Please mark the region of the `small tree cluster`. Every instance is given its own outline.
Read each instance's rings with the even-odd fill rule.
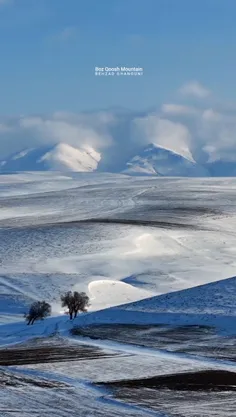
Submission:
[[[61,296],[62,307],[67,307],[69,312],[70,317],[71,321],[73,318],[73,313],[76,319],[78,312],[86,312],[89,305],[89,297],[83,292],[80,293],[76,291],[72,292],[70,291],[65,294]]]
[[[37,320],[42,320],[47,317],[51,315],[51,305],[44,301],[37,301],[31,304],[28,314],[25,315],[26,321],[27,319],[27,325],[32,324]]]
[[[83,292],[80,293],[76,291],[72,292],[70,291],[65,294],[61,296],[62,307],[67,307],[70,315],[70,319],[77,317],[78,312],[86,312],[89,305],[89,297]],[[33,324],[37,320],[42,320],[47,317],[51,315],[51,305],[44,301],[36,301],[32,303],[27,314],[24,315],[28,325]]]

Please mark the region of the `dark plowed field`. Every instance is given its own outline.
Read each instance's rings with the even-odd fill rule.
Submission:
[[[172,352],[185,353],[224,360],[236,361],[236,340],[235,336],[228,337],[224,337],[218,334],[215,329],[207,326],[184,326],[176,327],[165,325],[118,325],[98,325],[72,329],[72,334],[80,336],[90,337],[92,339],[104,339],[137,345],[152,348],[163,349]]]
[[[236,373],[219,370],[207,370],[198,372],[189,372],[171,375],[166,375],[149,378],[141,378],[137,380],[125,380],[99,384],[99,386],[104,386],[110,390],[110,394],[122,402],[149,409],[155,412],[160,412],[162,415],[174,417],[234,417],[236,408],[235,392],[236,390]]]
[[[43,346],[31,347],[25,347],[15,348],[0,350],[0,366],[25,365],[29,364],[46,363],[69,361],[76,361],[91,360],[95,359],[104,358],[114,357],[114,353],[111,355],[106,353],[102,350],[98,348],[94,347],[75,345],[77,346]]]
[[[236,373],[222,370],[207,370],[205,371],[182,373],[170,375],[166,375],[149,378],[143,378],[135,380],[125,380],[108,383],[103,383],[99,385],[108,385],[114,388],[120,387],[133,388],[133,389],[142,387],[152,389],[157,389],[166,388],[171,390],[192,391],[196,391],[200,390],[205,391],[209,390],[212,391],[236,391]]]

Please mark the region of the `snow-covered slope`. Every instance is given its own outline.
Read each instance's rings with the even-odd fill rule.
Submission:
[[[226,330],[235,334],[236,307],[235,303],[236,283],[236,277],[231,278],[187,289],[148,298],[127,304],[102,310],[80,318],[80,322],[87,325],[92,324],[124,323],[149,324],[195,325],[199,325],[214,326]]]
[[[236,316],[235,294],[236,290],[236,277],[223,280],[175,292],[143,299],[138,301],[112,307],[97,311],[93,311],[87,314],[82,314],[72,323],[68,322],[68,317],[63,314],[57,315],[59,312],[54,311],[54,317],[49,318],[44,323],[28,328],[23,324],[23,330],[22,339],[27,339],[39,334],[44,335],[48,335],[54,332],[56,325],[59,332],[65,333],[75,325],[85,326],[103,324],[134,324],[138,325],[142,324],[149,325],[161,324],[178,326],[187,325],[194,325],[215,327],[225,331],[229,334],[236,334],[235,324]],[[0,326],[0,345],[4,343],[4,339],[9,343],[15,341],[19,338],[18,330],[22,329],[22,323],[5,323]],[[101,292],[105,282],[101,282],[100,287]]]
[[[153,144],[148,145],[148,146],[141,149],[139,154],[134,157],[126,164],[125,173],[134,174],[139,174],[167,176],[183,176],[196,177],[209,176],[209,172],[204,168],[200,165],[196,163],[189,152],[176,153],[172,150]]]
[[[54,172],[39,173],[0,175],[0,196],[1,200],[0,217],[0,314],[5,315],[9,298],[23,296],[22,310],[28,301],[39,298],[52,302],[60,299],[60,294],[76,285],[82,292],[92,288],[93,308],[102,308],[117,304],[122,304],[142,298],[144,292],[149,291],[156,295],[187,288],[235,275],[236,266],[235,259],[236,248],[235,239],[236,217],[236,179],[173,179],[141,177],[109,174],[83,173],[58,174]],[[142,291],[131,291],[130,286],[109,284],[111,280],[133,285]],[[18,314],[17,303],[11,302],[11,314]],[[102,287],[89,283],[106,280]]]
[[[235,415],[235,400],[232,392],[178,391],[164,389],[163,403],[166,408],[164,414],[146,408],[141,409],[140,399],[147,398],[148,404],[160,406],[160,390],[142,389],[136,390],[139,407],[119,401],[108,392],[96,391],[93,382],[145,378],[214,369],[235,371],[235,338],[223,337],[212,329],[172,329],[168,325],[193,324],[215,326],[235,336],[236,308],[235,300],[236,278],[159,296],[155,294],[177,290],[235,275],[236,183],[236,179],[196,179],[132,177],[123,175],[74,173],[58,174],[53,172],[0,175],[0,348],[21,343],[17,355],[18,346],[11,346],[11,355],[19,359],[20,369],[16,364],[2,371],[3,379],[13,383],[1,387],[0,408],[24,416],[32,415],[35,410],[42,415],[67,417],[72,404],[72,415],[111,416],[183,415],[190,417],[196,416],[196,409],[200,410],[198,415],[229,417]],[[60,294],[75,288],[90,294],[91,308],[95,309],[71,322],[66,315],[61,315]],[[23,320],[23,314],[34,299],[44,299],[50,303],[55,316],[29,327]],[[99,330],[89,329],[91,335],[74,337],[69,332],[73,325],[126,323],[134,325],[122,330],[126,333],[125,340],[106,340],[119,333],[117,326],[110,326],[110,335],[105,327]],[[38,355],[56,346],[68,349],[79,347],[75,357],[60,356],[60,362],[56,362],[55,350],[49,351],[50,359],[40,359]],[[50,389],[47,380],[65,382],[73,388]],[[20,362],[20,358],[30,359],[29,350],[35,352],[28,365]],[[44,388],[30,382],[34,378],[43,380]],[[20,373],[28,378],[28,382],[18,379],[18,385],[13,385]],[[96,339],[95,331],[103,332],[103,340]],[[54,414],[53,406],[56,402],[61,404]],[[137,324],[148,324],[143,328],[138,328]],[[160,323],[166,326],[151,326]],[[4,353],[9,358],[9,350]]]
[[[236,290],[236,277],[235,277],[215,282],[198,286],[183,290],[149,298],[121,306],[125,310],[134,311],[142,311],[156,313],[163,313],[167,312],[172,313],[183,313],[206,314],[224,314],[236,316],[235,294]]]
[[[25,149],[18,153],[13,154],[7,159],[0,162],[0,172],[23,171],[63,171],[86,172],[90,172],[96,170],[101,157],[100,154],[91,147],[85,146],[79,149],[66,144],[61,143],[56,145],[48,147],[42,147]]]

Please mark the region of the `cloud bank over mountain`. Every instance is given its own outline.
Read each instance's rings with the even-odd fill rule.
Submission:
[[[58,112],[48,115],[22,115],[18,117],[1,117],[0,122],[0,159],[3,160],[11,154],[27,149],[66,144],[77,149],[89,147],[101,154],[100,170],[118,171],[144,147],[151,143],[176,153],[191,161],[199,164],[218,163],[231,163],[236,162],[236,106],[224,105],[212,98],[209,102],[209,90],[197,83],[189,82],[179,89],[184,97],[176,101],[164,103],[158,108],[142,112],[116,108],[76,114],[64,112]],[[186,100],[186,96],[191,96],[191,100]]]
[[[202,99],[208,97],[211,93],[211,91],[205,87],[201,85],[198,81],[190,81],[185,84],[179,89],[179,93],[184,96],[192,96],[196,98]]]

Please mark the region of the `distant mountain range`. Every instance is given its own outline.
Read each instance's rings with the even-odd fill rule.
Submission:
[[[188,149],[183,149],[178,151],[166,148],[157,144],[152,143],[147,146],[141,148],[130,158],[118,166],[114,159],[114,172],[119,172],[131,175],[146,175],[169,176],[198,177],[225,176],[236,176],[236,164],[232,162],[222,161],[217,161],[210,163],[201,164],[196,161]],[[0,172],[35,171],[59,171],[88,172],[101,171],[103,157],[101,153],[86,145],[79,148],[74,147],[65,143],[61,143],[53,146],[41,146],[37,148],[28,148],[16,153],[10,155],[5,159],[0,161]]]

